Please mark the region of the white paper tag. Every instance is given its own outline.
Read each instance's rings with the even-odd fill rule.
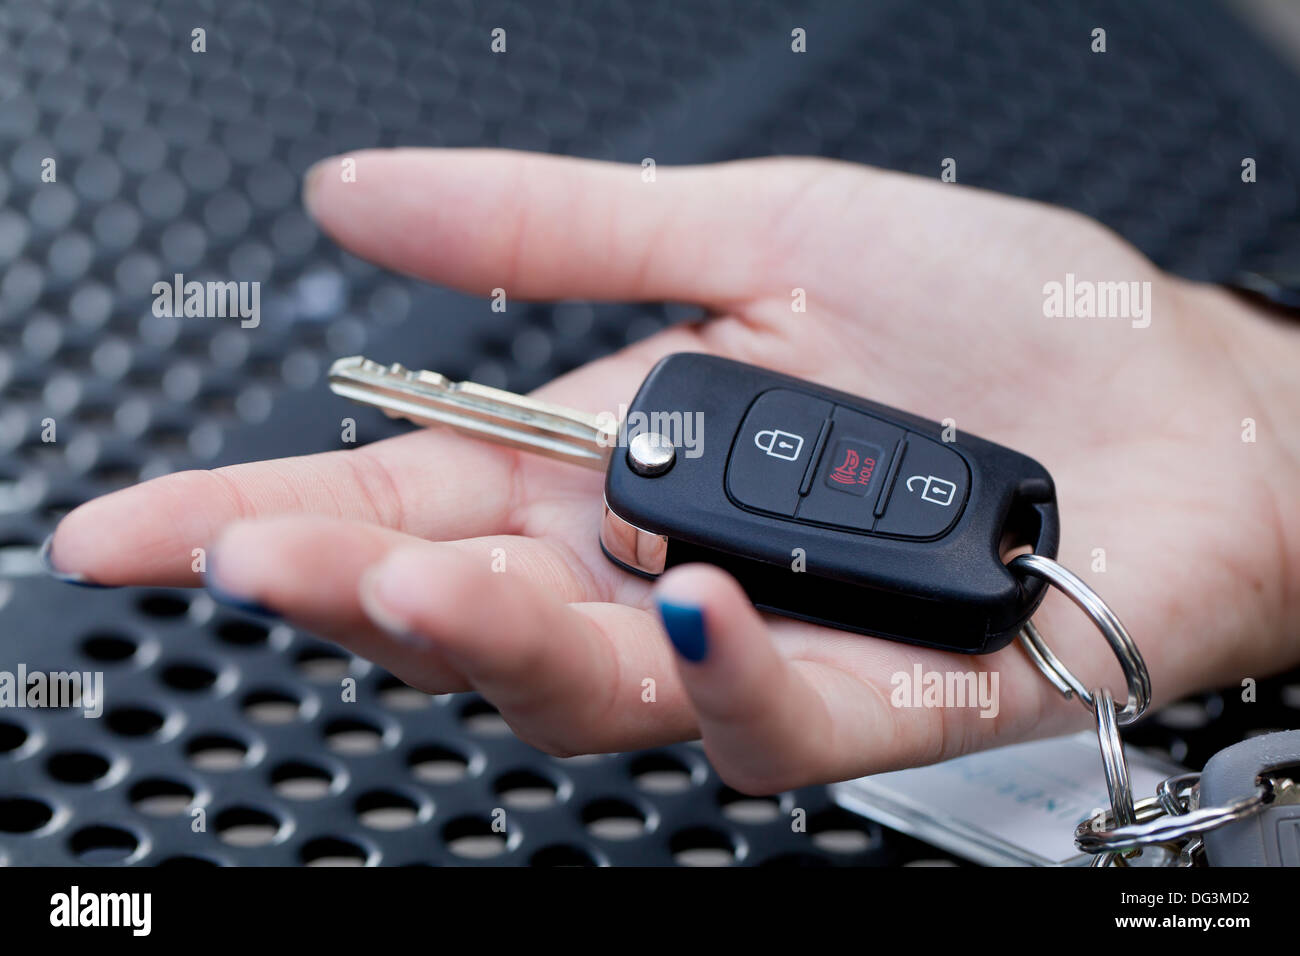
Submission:
[[[957,855],[984,865],[1086,865],[1092,858],[1074,848],[1073,833],[1078,823],[1109,802],[1096,734],[1087,733],[1030,742],[977,753],[934,765],[875,775],[834,785],[831,792],[842,806]],[[1159,782],[1182,769],[1126,746],[1135,800],[1151,796]]]

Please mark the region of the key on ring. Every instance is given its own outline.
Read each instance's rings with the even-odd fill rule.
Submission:
[[[1047,584],[1036,578],[1020,579],[1005,566],[1004,555],[1012,544],[1029,544],[1034,552],[1054,559],[1060,531],[1053,482],[1041,464],[1022,454],[968,434],[947,442],[940,424],[848,394],[729,359],[679,352],[661,360],[642,383],[625,416],[583,413],[470,382],[452,382],[441,375],[352,357],[336,360],[328,377],[335,393],[422,425],[448,425],[469,435],[606,471],[604,511],[599,538],[606,557],[627,571],[651,578],[678,564],[703,560],[728,570],[763,610],[850,631],[968,653],[994,652],[1011,641],[1042,600]]]
[[[1203,835],[1207,863],[1213,866],[1300,866],[1300,729],[1260,735],[1233,745],[1217,753],[1209,760],[1200,776],[1200,802],[1203,807],[1227,805],[1248,796],[1263,782],[1272,790],[1268,803],[1260,812]]]

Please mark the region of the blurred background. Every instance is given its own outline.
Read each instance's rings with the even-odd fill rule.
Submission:
[[[315,159],[372,145],[500,146],[627,161],[704,162],[777,153],[825,155],[937,177],[946,156],[958,160],[958,181],[1072,207],[1108,223],[1166,269],[1206,281],[1295,265],[1300,248],[1298,204],[1300,13],[1286,0],[1090,0],[1030,4],[1011,0],[701,0],[697,2],[297,0],[7,0],[0,10],[0,669],[104,670],[108,709],[100,721],[69,711],[0,711],[0,863],[875,864],[952,861],[940,852],[839,809],[821,787],[755,800],[726,789],[694,745],[643,753],[553,761],[515,740],[489,705],[472,695],[430,698],[309,635],[233,613],[190,591],[72,589],[40,575],[37,548],[63,514],[88,498],[164,472],[338,447],[339,418],[353,414],[366,441],[402,428],[329,396],[322,377],[332,357],[358,352],[521,391],[693,313],[690,308],[572,302],[491,312],[485,303],[379,270],[342,252],[316,230],[299,205],[300,176]],[[1252,729],[1297,725],[1300,678],[1246,710],[1215,694],[1177,706],[1127,735],[1190,767]],[[151,285],[180,272],[189,280],[261,282],[261,325],[153,316]],[[358,679],[359,703],[338,702],[340,678]],[[794,807],[808,810],[808,832],[790,831]],[[506,29],[507,53],[490,52],[491,30]],[[191,832],[192,808],[206,808],[207,832]],[[792,29],[806,30],[807,53],[791,53]],[[492,808],[509,810],[506,833],[492,830]],[[1242,183],[1242,159],[1256,160],[1257,182]],[[193,29],[205,29],[206,53],[191,52]],[[41,181],[44,158],[56,159],[57,181]],[[1097,27],[1106,30],[1106,53],[1091,52]],[[43,420],[56,421],[57,441],[42,441]]]

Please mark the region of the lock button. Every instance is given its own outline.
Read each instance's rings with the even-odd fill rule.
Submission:
[[[752,404],[736,436],[726,470],[726,489],[733,499],[748,507],[792,518],[799,502],[802,480],[820,449],[820,439],[833,408],[831,403],[788,389],[776,388],[763,393]]]
[[[877,533],[912,538],[932,538],[944,534],[954,523],[964,507],[969,486],[969,469],[960,455],[933,440],[909,433],[901,462],[883,512],[874,529]]]

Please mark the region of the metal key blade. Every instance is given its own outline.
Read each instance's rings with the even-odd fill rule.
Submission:
[[[330,390],[357,403],[381,408],[389,417],[406,419],[421,425],[444,425],[475,437],[595,469],[604,470],[618,438],[618,423],[610,417],[588,414],[471,382],[455,382],[434,371],[409,370],[398,364],[385,366],[358,355],[335,360],[329,372]]]

